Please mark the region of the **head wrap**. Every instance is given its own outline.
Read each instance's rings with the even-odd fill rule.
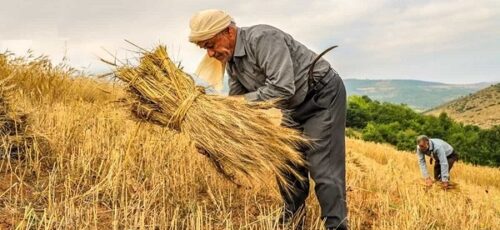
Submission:
[[[228,27],[233,20],[231,16],[222,10],[210,9],[201,11],[192,16],[190,22],[190,27],[191,31],[189,37],[189,41],[195,43],[213,38],[214,36]],[[207,53],[200,63],[195,73],[217,90],[222,89],[222,81],[226,65],[215,58],[209,57]]]

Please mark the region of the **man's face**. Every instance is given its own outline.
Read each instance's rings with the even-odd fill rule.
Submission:
[[[429,144],[427,140],[420,140],[418,144],[420,150],[425,151],[427,151],[429,148]]]
[[[227,28],[227,29],[221,32],[212,38],[204,41],[198,42],[197,45],[201,48],[206,49],[208,56],[215,58],[222,62],[227,62],[232,56],[234,52],[235,40],[234,31],[231,30],[231,28]]]

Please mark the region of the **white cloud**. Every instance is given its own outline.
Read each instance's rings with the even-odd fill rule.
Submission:
[[[375,18],[372,24],[377,30],[365,38],[361,47],[368,50],[379,53],[384,53],[386,57],[392,53],[411,50],[419,46],[419,51],[434,52],[444,49],[459,48],[464,40],[465,37],[472,33],[477,33],[483,36],[496,36],[500,35],[499,30],[491,30],[500,24],[496,20],[500,19],[500,8],[484,0],[482,5],[479,1],[447,1],[445,2],[431,2],[418,6],[410,7],[403,9],[386,9],[383,14]]]
[[[124,0],[97,1],[58,0],[52,1],[26,0],[5,2],[0,9],[0,49],[8,49],[21,53],[29,47],[37,52],[47,54],[57,61],[61,60],[65,52],[72,65],[100,71],[109,68],[97,59],[106,56],[105,48],[123,58],[131,55],[125,50],[133,48],[122,40],[127,39],[147,48],[162,42],[168,45],[172,55],[182,62],[188,72],[194,70],[204,51],[187,42],[188,20],[195,11],[207,8],[222,8],[232,14],[240,27],[262,23],[274,25],[291,34],[298,40],[318,52],[330,45],[337,44],[341,46],[327,57],[343,76],[352,77],[413,78],[451,82],[489,81],[498,80],[500,53],[500,6],[499,1],[394,1],[384,0],[362,1],[343,0],[321,1],[251,1],[239,2],[224,0],[205,2],[182,0],[144,0],[140,1]],[[481,57],[472,62],[468,62],[471,57]]]

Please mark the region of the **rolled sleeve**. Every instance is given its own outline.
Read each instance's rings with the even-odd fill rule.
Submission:
[[[245,98],[250,101],[260,101],[274,99],[280,99],[285,100],[291,98],[295,92],[295,87],[293,63],[289,49],[282,34],[274,32],[268,32],[260,36],[255,43],[255,52],[257,64],[261,66],[266,76],[266,81],[264,86],[258,88],[256,91],[245,94]]]
[[[426,165],[425,159],[425,155],[417,148],[417,151],[416,151],[419,163],[420,168],[422,175],[424,178],[428,178],[429,177]]]
[[[262,101],[259,96],[257,91],[253,91],[255,92],[246,93],[244,96],[244,98],[248,101]]]

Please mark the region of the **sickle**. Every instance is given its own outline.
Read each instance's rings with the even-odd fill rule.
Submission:
[[[311,86],[313,82],[313,72],[316,62],[325,54],[331,50],[339,46],[335,45],[328,48],[318,55],[313,61],[309,69],[308,74],[309,78],[308,80],[309,86]]]

